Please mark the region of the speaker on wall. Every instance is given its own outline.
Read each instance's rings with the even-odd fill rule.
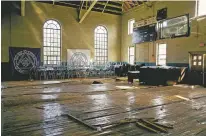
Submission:
[[[167,8],[164,8],[157,11],[157,21],[162,20],[167,18]]]

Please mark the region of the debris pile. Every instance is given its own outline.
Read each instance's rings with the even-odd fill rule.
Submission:
[[[168,129],[173,129],[173,126],[169,124],[161,124],[157,122],[158,120],[153,118],[149,118],[141,119],[135,118],[129,119],[131,118],[125,118],[124,120],[120,120],[116,125],[120,125],[128,123],[135,123],[136,125],[137,126],[146,130],[151,131],[149,132],[160,133],[168,133]]]
[[[173,129],[173,126],[169,124],[164,124],[158,123],[158,119],[152,118],[140,118],[142,119],[136,118],[126,118],[117,122],[115,122],[111,124],[107,127],[103,129],[105,129],[106,129],[130,123],[135,123],[136,125],[137,126],[146,130],[150,132],[156,133],[160,134],[158,133],[168,133],[168,129]],[[62,116],[67,116],[67,117],[72,119],[78,122],[87,127],[97,131],[101,131],[103,130],[102,126],[100,125],[91,125],[78,118],[73,116],[74,115],[68,114],[62,114]]]
[[[98,81],[93,81],[92,85],[93,84],[104,84],[102,82]]]

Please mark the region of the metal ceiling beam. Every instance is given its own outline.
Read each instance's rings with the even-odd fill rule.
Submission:
[[[122,12],[110,9],[105,8],[104,12],[105,11],[106,12],[107,11],[111,12],[115,14],[115,13],[120,14],[122,14]],[[56,2],[56,6],[58,3],[60,3],[70,6],[78,6],[79,8],[79,5],[71,3],[62,2]],[[85,1],[87,5],[83,5],[83,9],[87,9],[87,8],[89,5],[88,1]],[[100,10],[101,10],[102,13],[103,8],[97,7],[94,6],[93,9]]]
[[[137,5],[138,4],[137,0],[133,0],[134,4]]]
[[[143,2],[141,1],[137,1],[137,2],[140,6]]]
[[[124,10],[124,4],[122,2],[122,13]]]
[[[77,9],[78,15],[78,19],[82,18],[81,17],[81,12],[83,8],[84,4],[84,0],[81,0],[80,6],[78,10]]]
[[[105,9],[108,4],[109,0],[107,0],[107,3],[106,3],[102,12],[103,13]]]
[[[127,1],[129,5],[130,5],[130,4],[134,6],[135,5],[133,1],[134,0],[129,0]]]
[[[145,3],[148,3],[149,1],[145,2],[142,2],[140,5],[140,3],[132,8],[131,8],[124,12],[122,13],[124,14],[131,11],[138,9],[141,7],[142,8],[146,6]]]
[[[81,10],[84,4],[84,0],[82,0],[81,6],[80,9]]]
[[[88,9],[88,1],[86,1],[86,9]]]
[[[114,12],[112,13],[122,14],[122,12],[120,11],[113,10],[109,9],[105,9],[105,11]],[[103,10],[103,8],[99,8],[98,6],[98,8],[96,7],[92,8],[98,10]]]
[[[25,16],[25,0],[21,0],[21,16]]]
[[[120,6],[113,5],[108,3],[108,0],[107,3],[99,2],[95,3],[101,5],[102,5],[106,6],[105,5],[116,8],[122,9],[122,7]]]
[[[126,1],[124,2],[126,6],[127,6],[130,10],[131,6],[128,2],[129,1]]]
[[[128,8],[123,2],[123,11],[127,11],[128,9]]]
[[[112,1],[112,2],[120,4],[121,4],[125,1]]]
[[[71,3],[60,1],[57,2],[60,3],[67,5],[76,6],[80,7],[79,6],[79,5]]]
[[[83,10],[88,10],[88,9],[92,3],[94,1],[88,1],[84,0],[84,5],[83,3],[82,8],[81,15],[80,15],[80,11],[81,7],[80,9],[82,2],[81,4],[77,3],[71,3],[68,1],[64,1],[54,0],[55,1],[55,5],[59,5],[71,7],[76,8],[77,12],[77,19],[79,23],[80,20],[79,16],[80,16],[82,16]],[[123,12],[119,10],[121,10],[120,8],[116,9],[110,9],[111,7],[107,5],[105,8],[105,9],[102,7],[96,6],[97,2],[94,7],[90,10],[93,11],[102,12],[104,9],[104,13],[114,14],[117,15],[121,15],[122,13]],[[112,4],[109,2],[112,0],[109,0],[108,4]],[[52,2],[53,0],[52,0],[50,4],[54,3]],[[100,2],[98,0],[96,1]],[[106,4],[106,3],[107,2],[103,3]],[[116,6],[118,5],[113,5]],[[124,12],[126,11],[125,9]],[[112,2],[114,2],[113,0]],[[123,3],[122,1],[121,3]],[[123,6],[125,6],[124,4]]]
[[[92,9],[97,2],[97,0],[94,0],[87,11],[86,12],[81,18],[79,22],[80,23],[84,22],[83,21]]]
[[[129,9],[131,8],[131,7],[127,2],[126,0],[124,3],[128,10]]]

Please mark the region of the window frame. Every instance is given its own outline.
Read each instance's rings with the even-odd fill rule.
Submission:
[[[106,64],[108,61],[108,32],[107,28],[103,25],[99,25],[95,27],[94,32],[94,59],[96,64],[99,65]],[[103,27],[106,33],[97,33],[96,30],[99,31],[96,29],[100,29],[97,27]],[[105,40],[102,40],[103,39]],[[105,47],[102,47],[103,46]]]
[[[43,51],[42,49],[43,53],[43,65],[61,65],[62,55],[62,26],[58,20],[54,19],[50,19],[46,20],[43,24]],[[51,28],[46,28],[46,26],[45,28],[46,22],[48,26],[49,24],[47,23],[49,21],[53,21],[57,23],[59,27],[59,29],[52,29],[55,30],[59,31],[59,35],[57,31],[55,34],[53,31],[51,34]],[[48,38],[46,34],[45,36],[45,30],[48,30],[46,29],[50,29],[50,34],[49,32],[50,36],[52,34],[57,36],[57,38],[55,38],[56,42],[54,42],[54,40],[53,38],[53,42],[51,42],[51,40],[48,42],[47,39],[45,40],[46,39],[44,38]],[[44,44],[46,43],[51,43],[56,43],[56,46],[50,46],[52,45],[48,46]],[[45,48],[49,48],[50,51],[47,51],[50,55],[47,54],[45,55]],[[53,57],[55,58],[56,56],[56,59],[50,60],[48,60],[48,57],[52,58]],[[48,64],[48,61],[53,62],[52,64]],[[54,53],[58,53],[57,54],[55,57]],[[45,56],[47,57],[47,60],[45,60]],[[52,55],[51,55],[51,51],[54,54]],[[57,59],[59,56],[59,60]],[[54,50],[55,48],[56,50],[56,51]],[[53,63],[56,62],[56,64]],[[58,45],[59,43],[59,47]],[[59,52],[58,50],[59,48]],[[58,37],[59,36],[59,39]]]
[[[135,46],[129,46],[128,49],[128,60],[129,64],[134,65],[135,62]],[[131,54],[131,50],[129,49],[134,48],[134,55],[132,55]],[[134,57],[133,63],[130,62],[132,61],[130,61],[132,56]]]
[[[166,66],[167,64],[167,44],[165,43],[159,43],[158,45],[157,43],[156,52],[156,66]],[[160,45],[165,45],[166,47],[165,46],[165,51],[166,53],[165,54],[161,54],[159,53],[159,49]],[[165,62],[165,64],[163,64],[163,65],[159,63],[159,57],[161,56],[165,56],[165,60],[164,58]]]
[[[200,13],[199,13],[199,9],[200,9],[200,2],[199,1],[205,1],[205,0],[196,0],[195,15],[196,17],[202,17],[202,16],[206,16],[206,10],[205,10],[205,13],[202,14],[202,15],[199,15]],[[205,8],[204,8],[205,9]]]
[[[128,22],[128,35],[132,35],[133,34],[133,30],[135,21],[135,18],[131,18],[133,19],[129,19]],[[131,25],[131,22],[134,21],[133,25]],[[132,26],[132,31],[130,33],[131,28]]]
[[[203,64],[203,55],[201,54],[193,54],[192,57],[192,66],[195,67],[201,67]],[[195,61],[196,65],[194,65],[194,63]],[[193,58],[196,57],[196,59]],[[201,65],[198,64],[202,63],[201,64]],[[201,57],[201,58],[200,59],[200,57]]]

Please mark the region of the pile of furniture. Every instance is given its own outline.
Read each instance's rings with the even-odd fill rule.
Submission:
[[[167,81],[173,81],[177,82],[181,81],[182,76],[184,76],[182,72],[183,68],[184,70],[185,68],[176,67],[166,66],[144,66],[140,68],[140,72],[139,79],[140,83],[142,83],[150,85],[166,85]]]

